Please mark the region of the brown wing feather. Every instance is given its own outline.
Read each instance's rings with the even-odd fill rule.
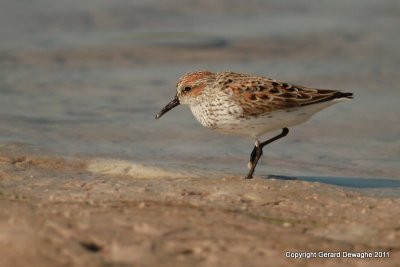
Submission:
[[[256,116],[265,114],[275,110],[294,108],[328,101],[338,98],[346,97],[351,98],[353,94],[349,93],[343,93],[338,91],[309,88],[278,81],[263,77],[244,75],[246,74],[232,73],[222,73],[216,81],[223,85],[222,90],[224,90],[233,92],[233,99],[241,104],[243,107],[244,116]]]

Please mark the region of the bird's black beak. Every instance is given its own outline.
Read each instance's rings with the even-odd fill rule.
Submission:
[[[175,96],[155,117],[155,119],[158,119],[167,112],[180,104],[180,102],[178,98],[178,96]]]

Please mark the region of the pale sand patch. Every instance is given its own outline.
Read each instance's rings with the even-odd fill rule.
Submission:
[[[195,178],[202,178],[206,177],[211,178],[219,177],[223,176],[223,173],[209,172],[203,170],[183,171],[179,170],[174,170],[152,166],[134,162],[124,160],[101,158],[97,158],[88,162],[87,171],[98,174],[115,175],[126,175],[130,176],[134,178],[142,178],[146,179],[151,178]]]

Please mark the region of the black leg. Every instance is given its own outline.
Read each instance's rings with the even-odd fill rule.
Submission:
[[[261,143],[259,146],[255,146],[251,154],[249,165],[250,170],[245,178],[245,179],[249,179],[253,178],[253,175],[254,171],[259,159],[261,156],[263,152],[262,153]]]
[[[253,165],[257,155],[257,147],[259,147],[255,145],[251,153],[250,158],[248,165],[248,169],[251,169],[252,165]],[[261,156],[263,155],[263,151],[261,149]]]
[[[289,130],[288,128],[283,128],[281,133],[278,135],[270,139],[259,144],[258,146],[256,145],[251,153],[250,160],[249,165],[250,163],[250,169],[245,179],[249,179],[253,178],[253,175],[257,164],[260,158],[263,154],[263,147],[281,138],[286,136],[288,134]]]

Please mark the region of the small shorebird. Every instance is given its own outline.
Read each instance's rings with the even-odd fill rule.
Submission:
[[[264,77],[232,72],[225,72],[215,73],[208,71],[196,71],[182,76],[177,83],[177,95],[154,117],[157,119],[170,110],[180,104],[187,104],[198,121],[204,126],[224,133],[250,136],[255,139],[255,145],[251,153],[248,166],[249,170],[246,179],[252,178],[254,171],[266,145],[287,135],[289,131],[288,127],[297,125],[305,122],[315,113],[325,108],[341,101],[353,98],[353,94],[332,90],[315,89],[291,84]],[[279,129],[283,130],[279,135],[260,143],[259,138],[266,133]]]

